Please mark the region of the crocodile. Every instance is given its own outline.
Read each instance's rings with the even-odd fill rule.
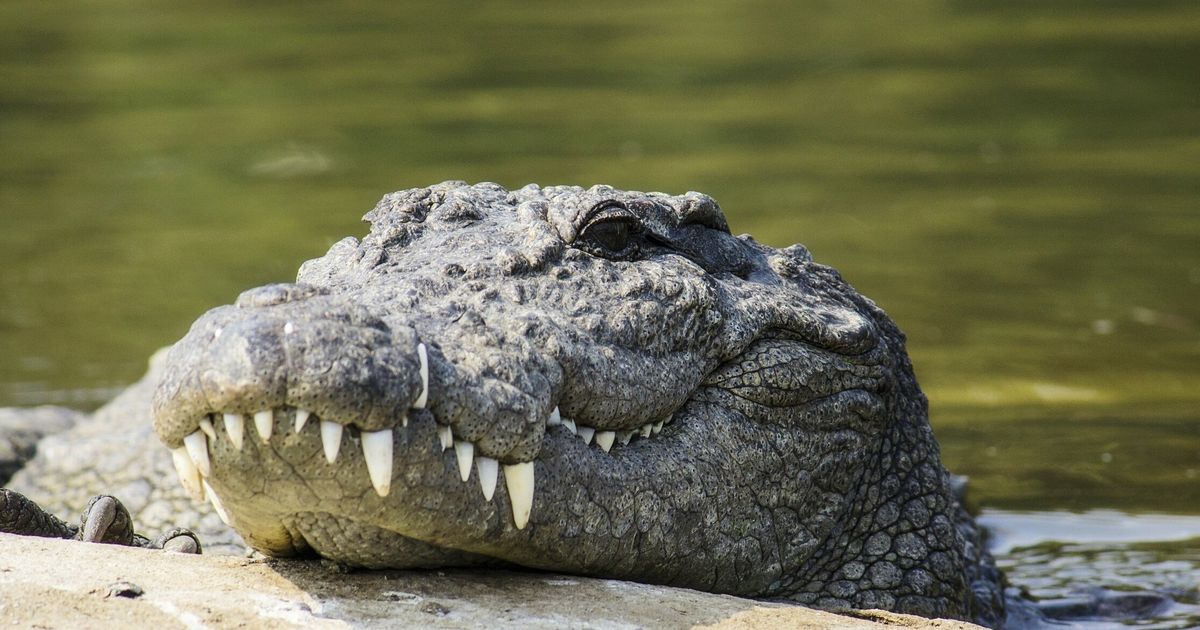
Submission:
[[[609,187],[529,186],[513,191],[491,184],[446,183],[388,194],[365,216],[370,234],[336,242],[325,256],[302,264],[296,282],[258,287],[201,316],[126,402],[148,414],[188,495],[205,501],[249,546],[269,556],[317,555],[353,568],[515,566],[686,587],[836,610],[872,608],[1000,626],[1005,620],[1004,582],[940,457],[901,331],[884,312],[800,245],[776,249],[732,233],[721,209],[709,195],[632,192]]]

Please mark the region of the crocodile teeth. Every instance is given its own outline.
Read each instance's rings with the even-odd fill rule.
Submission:
[[[595,438],[597,445],[605,452],[609,452],[614,442],[616,436],[614,431],[601,431],[596,433]]]
[[[361,433],[361,439],[363,452],[372,485],[379,496],[387,496],[390,490],[393,459],[393,433],[391,428],[379,431]]]
[[[514,521],[517,529],[524,529],[529,519],[533,501],[535,481],[534,462],[524,462],[504,466],[504,473]]]
[[[208,499],[223,522],[228,526],[232,526],[231,520],[221,501],[217,495],[206,480],[201,480],[202,486]]]
[[[648,423],[640,428],[640,433],[641,437],[646,438],[650,437],[653,430],[653,423]]]
[[[476,459],[479,480],[485,500],[491,501],[496,487],[498,475],[498,461],[489,457],[481,456]]]
[[[437,430],[440,443],[443,451],[447,450],[453,446],[453,436],[451,428],[446,425],[438,425]]]
[[[209,439],[209,440],[216,441],[217,437],[212,421],[208,416],[199,421],[199,427]]]
[[[564,418],[560,420],[563,426],[564,426],[574,434],[578,433],[578,429],[575,421],[568,419]]]
[[[618,433],[617,438],[619,442],[623,445],[628,445],[633,436],[634,432],[632,431],[623,431]]]
[[[241,451],[243,445],[244,429],[244,419],[242,415],[238,414],[227,413],[223,415],[224,424],[230,440],[236,450]]]
[[[665,419],[657,422],[653,424],[652,430],[654,434],[660,433],[662,429],[665,422]]]
[[[413,408],[422,409],[427,405],[429,378],[428,359],[426,346],[422,343],[418,343],[417,348],[417,352],[420,363],[419,371],[422,383],[422,392],[413,404]]]
[[[295,432],[297,433],[301,432],[311,414],[308,410],[301,409],[297,409],[295,415]]]
[[[557,405],[552,411],[546,422],[546,426],[553,426],[557,425],[562,424],[562,420],[560,412]]]
[[[595,429],[591,427],[582,426],[578,428],[578,436],[584,440],[585,444],[590,444],[595,434]]]
[[[189,495],[199,502],[204,500],[204,492],[199,471],[189,455],[186,445],[171,450],[172,460],[182,485]]]
[[[324,453],[328,463],[332,464],[336,461],[340,447],[343,429],[343,425],[330,421],[322,420],[320,424],[320,430]]]
[[[209,458],[207,451],[207,440],[203,431],[197,430],[184,438],[184,444],[188,455],[195,465],[201,475],[206,476],[211,476],[211,468]]]
[[[268,442],[272,434],[273,429],[274,415],[272,410],[265,410],[254,413],[254,423],[261,438],[264,443]]]
[[[461,441],[455,440],[454,447],[460,474],[462,481],[468,481],[473,458],[473,443],[465,441]]]

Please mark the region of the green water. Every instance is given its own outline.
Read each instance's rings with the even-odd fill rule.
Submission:
[[[66,403],[90,407],[139,375],[151,351],[178,338],[197,315],[253,285],[292,279],[298,265],[346,234],[362,235],[359,218],[384,192],[450,179],[615,185],[635,189],[709,192],[721,202],[735,228],[776,246],[802,241],[888,310],[906,331],[949,467],[972,476],[974,498],[984,506],[1025,510],[1104,508],[1200,515],[1200,2],[755,2],[431,3],[6,0],[0,4],[0,404]]]

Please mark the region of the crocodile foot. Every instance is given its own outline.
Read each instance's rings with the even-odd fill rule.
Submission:
[[[71,539],[89,542],[141,547],[183,553],[201,553],[201,547],[198,537],[192,532],[184,528],[173,528],[152,539],[140,535],[135,532],[129,512],[120,501],[109,495],[100,495],[92,498],[83,512],[79,525],[69,524],[44,510],[34,502],[13,490],[0,488],[0,532],[33,536]]]

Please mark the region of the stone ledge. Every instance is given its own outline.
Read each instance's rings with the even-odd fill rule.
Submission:
[[[631,628],[810,629],[935,628],[944,630],[978,628],[970,624],[869,611],[850,617],[798,607],[675,588],[562,575],[503,571],[403,571],[339,573],[320,562],[261,560],[224,556],[185,556],[145,550],[0,534],[0,625],[16,627],[65,628],[256,628],[555,628],[620,629]],[[140,586],[142,594],[132,599],[108,594],[118,581]]]

